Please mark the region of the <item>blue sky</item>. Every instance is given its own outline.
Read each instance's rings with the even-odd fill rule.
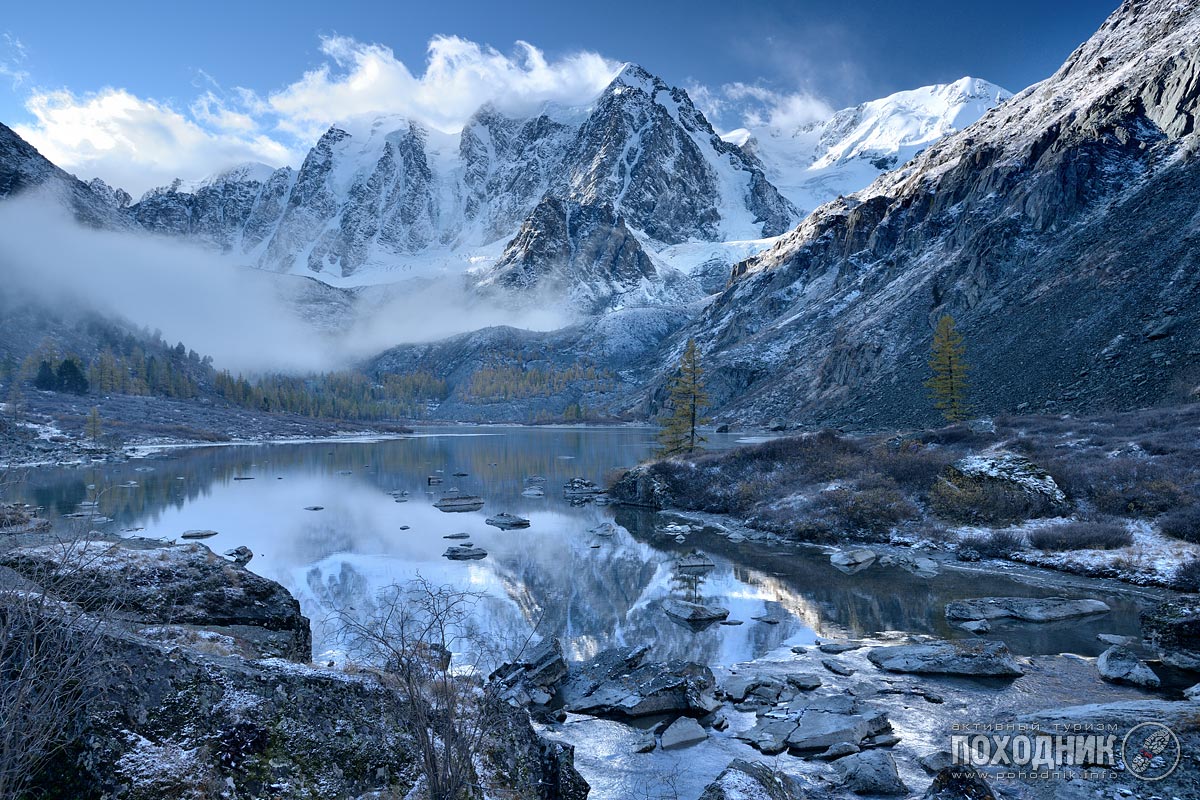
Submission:
[[[757,86],[759,102],[801,97],[814,114],[910,88],[973,74],[1015,91],[1051,73],[1114,10],[1117,0],[1062,0],[834,2],[810,0],[767,2],[617,0],[600,4],[519,0],[507,2],[353,2],[139,2],[8,3],[0,20],[0,120],[18,129],[51,157],[86,178],[95,173],[138,191],[172,173],[194,178],[222,160],[294,161],[320,129],[342,113],[376,110],[428,116],[433,125],[452,129],[470,106],[494,91],[519,104],[551,99],[570,102],[591,94],[615,62],[634,61],[709,100],[719,129],[743,125],[744,107],[720,101],[727,86]],[[437,75],[426,74],[432,57]]]

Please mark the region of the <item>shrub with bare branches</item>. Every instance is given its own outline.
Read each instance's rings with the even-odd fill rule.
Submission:
[[[426,791],[430,800],[456,800],[480,795],[476,765],[498,704],[497,687],[479,680],[505,655],[473,625],[473,612],[485,595],[445,585],[436,585],[420,576],[406,583],[387,586],[378,593],[368,609],[342,608],[334,612],[347,656],[375,667],[381,682],[392,692],[397,712],[420,755]],[[463,654],[463,663],[451,655],[455,652]]]
[[[88,555],[77,540],[66,540],[53,545],[61,550],[57,569],[40,574],[19,574],[7,568],[0,568],[0,719],[6,721],[0,727],[0,798],[24,797],[47,762],[70,746],[102,676],[105,663],[102,649],[103,615],[89,612],[70,602],[69,594],[58,590]]]

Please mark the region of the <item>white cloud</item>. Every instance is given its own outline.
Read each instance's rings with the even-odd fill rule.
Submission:
[[[735,127],[744,127],[752,130],[768,128],[785,131],[793,131],[805,125],[829,119],[835,111],[828,102],[808,92],[783,92],[760,85],[737,82],[723,85],[716,90],[700,85],[690,87],[689,92],[700,106],[714,121],[715,126],[728,130]]]
[[[804,125],[828,119],[835,111],[826,101],[805,92],[788,93],[777,91],[760,86],[734,82],[723,87],[724,94],[732,101],[741,101],[748,104],[743,111],[743,122],[748,127],[768,127],[783,130],[793,130]]]
[[[0,33],[0,78],[5,78],[10,82],[12,90],[17,90],[28,81],[30,74],[22,65],[27,61],[27,55],[26,48],[19,38],[15,37],[8,32]]]
[[[185,110],[117,87],[80,95],[66,89],[32,89],[25,102],[34,122],[13,127],[53,162],[85,179],[96,175],[136,195],[177,178],[195,179],[244,161],[297,165],[318,136],[333,122],[358,114],[385,113],[406,115],[442,130],[454,132],[486,101],[513,113],[531,111],[545,102],[578,104],[590,101],[608,84],[620,65],[589,51],[551,59],[529,43],[518,42],[512,55],[457,37],[436,37],[430,41],[424,72],[416,75],[385,46],[334,35],[320,39],[325,62],[284,87],[263,96],[240,86],[227,91],[201,69],[193,83],[199,93]],[[20,48],[20,42],[4,35],[10,52]],[[16,74],[5,71],[7,62],[0,58],[0,76]]]
[[[306,73],[301,79],[255,103],[260,110],[269,110],[279,116],[281,128],[311,137],[338,119],[360,114],[386,112],[409,116],[449,133],[457,130],[483,103],[492,102],[502,109],[516,113],[529,111],[546,102],[577,104],[591,101],[611,80],[620,65],[592,52],[581,52],[550,61],[538,47],[518,41],[514,55],[505,55],[492,48],[457,37],[437,36],[428,44],[428,59],[424,73],[417,76],[386,47],[339,36],[321,38],[321,51],[332,61]]]
[[[80,96],[66,90],[33,92],[25,103],[34,120],[34,124],[13,126],[16,131],[53,162],[85,179],[98,175],[114,186],[121,186],[136,196],[147,189],[170,182],[174,177],[196,178],[240,162],[251,161],[279,164],[294,160],[294,152],[268,135],[255,132],[253,122],[246,119],[251,128],[239,128],[210,103],[201,107],[202,116],[199,121],[157,101],[142,99],[124,90],[110,88]]]

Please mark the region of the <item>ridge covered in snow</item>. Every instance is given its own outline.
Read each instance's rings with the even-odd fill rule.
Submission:
[[[1013,95],[1009,91],[982,79],[965,77],[948,84],[938,84],[900,92],[836,112],[831,118],[787,130],[772,126],[754,130],[740,129],[725,134],[725,139],[735,143],[761,161],[767,178],[797,207],[806,213],[827,202],[863,189],[882,174],[910,160],[922,150],[948,134],[966,128]]]

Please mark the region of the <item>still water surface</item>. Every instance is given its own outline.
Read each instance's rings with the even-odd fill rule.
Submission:
[[[583,659],[610,645],[650,643],[654,658],[686,658],[717,666],[757,658],[776,648],[812,642],[816,636],[859,636],[890,630],[965,636],[945,622],[942,609],[949,600],[969,596],[1079,594],[1047,584],[1035,585],[1004,574],[945,570],[934,578],[919,578],[900,569],[875,566],[851,576],[835,570],[823,552],[731,541],[710,529],[691,532],[682,545],[661,532],[664,518],[645,512],[570,502],[562,496],[562,483],[577,475],[601,484],[614,469],[633,465],[653,452],[653,431],[630,428],[425,427],[410,437],[388,440],[175,449],[124,464],[85,469],[38,469],[28,477],[25,499],[61,516],[79,511],[81,501],[97,499],[105,530],[173,540],[188,529],[215,529],[220,534],[204,542],[218,553],[244,544],[256,553],[248,568],[289,588],[313,622],[316,657],[335,647],[336,633],[327,621],[332,607],[365,607],[378,588],[416,576],[488,594],[477,608],[478,623],[501,636],[521,636],[536,623],[539,634],[561,636],[570,658]],[[1003,638],[1016,653],[1100,653],[1096,633],[1136,634],[1138,611],[1130,599],[1106,597],[1114,612],[1099,619],[1044,626],[996,626],[992,638]],[[694,631],[670,620],[658,605],[668,595],[718,604],[746,624]],[[443,558],[448,535],[462,532],[490,554],[482,561],[455,562]],[[487,505],[475,513],[443,513],[432,505],[450,489],[483,497]],[[699,577],[679,573],[675,561],[695,548],[709,556],[716,567]],[[486,517],[504,511],[531,519],[529,529],[505,531],[484,524]],[[530,476],[546,477],[544,498],[522,496]],[[590,531],[605,522],[616,522],[616,534],[601,538]],[[713,436],[710,447],[731,447],[737,436]],[[430,475],[444,479],[441,485],[428,486]],[[392,493],[409,492],[402,503]]]

